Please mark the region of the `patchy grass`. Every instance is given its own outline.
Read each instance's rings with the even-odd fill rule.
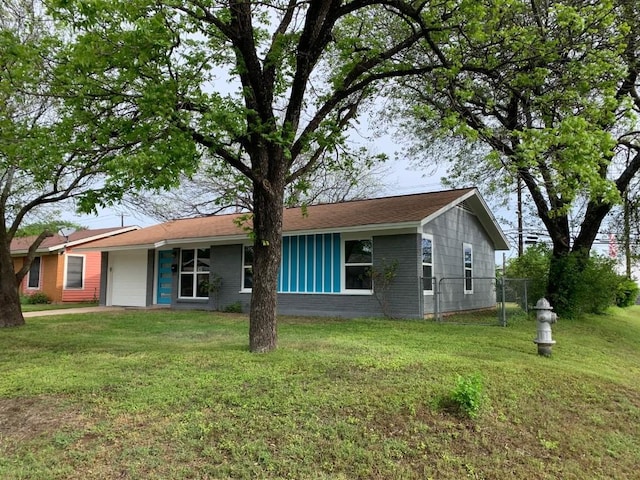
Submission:
[[[536,322],[521,317],[505,328],[440,324],[429,321],[356,320],[281,318],[279,324],[279,350],[262,356],[247,352],[248,325],[245,316],[199,312],[152,311],[106,312],[99,316],[74,314],[29,319],[26,327],[0,330],[0,478],[23,479],[202,479],[211,478],[384,479],[497,479],[501,478],[572,479],[636,479],[640,455],[640,307],[553,325],[555,345],[552,358],[539,357],[534,342]],[[471,419],[445,407],[458,378],[481,375],[484,399],[479,417]]]

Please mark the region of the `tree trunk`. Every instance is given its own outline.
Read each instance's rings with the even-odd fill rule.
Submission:
[[[14,270],[13,263],[7,243],[3,241],[0,245],[0,327],[11,327],[24,325],[25,321],[22,314],[19,293],[19,287]]]
[[[254,271],[250,312],[249,342],[251,351],[259,353],[269,352],[277,347],[277,280],[281,257],[284,184],[262,184],[254,182],[253,200],[254,204],[253,216],[254,248]]]

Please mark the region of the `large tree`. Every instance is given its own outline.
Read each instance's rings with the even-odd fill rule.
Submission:
[[[135,146],[111,144],[101,131],[91,129],[88,123],[65,105],[66,92],[54,77],[54,72],[61,67],[61,56],[67,47],[65,39],[69,33],[57,29],[51,18],[44,14],[42,4],[35,0],[6,0],[0,6],[0,280],[0,327],[24,325],[19,296],[19,284],[26,275],[42,241],[53,233],[45,224],[28,250],[20,269],[15,273],[10,250],[11,240],[18,235],[22,224],[40,219],[43,211],[60,202],[76,202],[83,211],[91,211],[96,205],[117,201],[125,191],[140,187],[142,182],[150,188],[174,183],[182,165],[192,165],[196,154],[193,149],[190,162],[171,161],[171,169],[162,168],[167,155],[148,156],[136,155]],[[166,131],[155,134],[171,136],[172,132]],[[186,149],[180,158],[187,158]]]
[[[375,98],[381,83],[388,79],[422,73],[427,67],[405,62],[401,54],[418,43],[428,30],[440,28],[443,12],[434,6],[400,0],[272,0],[261,2],[242,0],[141,0],[134,2],[127,0],[56,0],[57,17],[74,26],[76,46],[65,64],[78,116],[86,115],[92,129],[107,132],[112,142],[138,142],[142,146],[163,145],[162,137],[149,142],[146,130],[151,134],[172,126],[190,137],[188,142],[222,164],[232,167],[250,182],[253,206],[251,223],[254,237],[254,281],[250,312],[249,344],[252,352],[265,352],[276,348],[276,286],[280,257],[283,209],[286,187],[311,173],[327,150],[342,140],[343,134],[362,107]]]
[[[444,67],[403,83],[409,92],[401,97],[404,103],[408,97],[415,101],[410,110],[412,133],[424,141],[441,146],[442,139],[457,139],[459,146],[474,144],[488,147],[490,153],[476,161],[467,156],[454,157],[452,171],[467,178],[498,180],[511,188],[520,181],[552,241],[553,253],[548,294],[553,305],[560,313],[566,313],[575,289],[573,269],[579,271],[585,264],[601,223],[640,168],[639,140],[636,125],[638,109],[638,6],[636,1],[544,0],[481,0],[472,5],[466,18],[445,35],[429,35],[430,49],[416,54],[438,58]],[[621,149],[632,151],[631,160],[625,164],[619,162]],[[585,205],[574,230],[572,220],[583,201]]]

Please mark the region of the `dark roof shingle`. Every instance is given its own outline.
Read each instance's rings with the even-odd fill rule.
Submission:
[[[461,201],[474,191],[474,187],[446,191],[349,201],[341,203],[313,205],[303,208],[289,208],[284,210],[283,233],[322,231],[355,227],[391,225],[417,223],[444,208]],[[226,237],[246,236],[246,231],[237,223],[243,214],[227,214],[176,220],[148,227],[121,235],[92,242],[84,247],[95,249],[108,249],[122,247],[136,247],[145,248],[165,242]]]

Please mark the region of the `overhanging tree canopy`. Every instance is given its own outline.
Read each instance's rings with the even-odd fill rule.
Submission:
[[[134,143],[111,143],[107,131],[93,128],[89,120],[93,115],[79,115],[72,105],[66,104],[69,93],[63,81],[71,77],[71,73],[63,67],[64,53],[69,43],[68,32],[57,29],[51,19],[44,14],[42,3],[30,0],[4,1],[0,7],[0,279],[0,326],[23,325],[18,286],[27,273],[40,243],[53,232],[43,227],[29,249],[20,269],[15,273],[10,250],[11,241],[25,221],[33,221],[43,209],[62,201],[74,199],[84,211],[91,211],[98,204],[107,204],[118,200],[123,193],[142,184],[150,188],[174,184],[179,171],[194,164],[195,148],[169,141],[162,145],[178,145],[183,149],[178,158],[167,164],[165,155],[149,155],[150,149],[141,154]],[[175,132],[165,131],[156,134],[170,136]]]
[[[154,155],[159,149],[170,162],[182,155],[179,145],[167,143],[167,135],[184,141],[185,150],[194,145],[212,158],[231,166],[250,181],[253,196],[254,282],[250,313],[250,350],[263,353],[276,347],[276,285],[280,253],[284,188],[313,171],[324,152],[340,141],[359,108],[375,98],[382,83],[392,78],[420,74],[432,66],[407,62],[401,54],[416,45],[428,31],[440,29],[445,14],[439,6],[393,0],[367,0],[345,1],[327,0],[295,1],[271,0],[266,2],[193,0],[185,1],[110,1],[53,0],[58,18],[75,27],[76,43],[63,66],[68,82],[66,88],[77,118],[84,118],[88,136],[94,135],[101,144],[121,147],[129,142],[142,146],[141,155]]]
[[[467,143],[482,143],[492,150],[484,161],[474,162],[468,157],[461,157],[454,167],[454,172],[471,177],[481,172],[501,182],[518,179],[522,181],[554,246],[548,294],[555,308],[563,314],[570,301],[573,286],[564,280],[571,277],[565,269],[582,265],[580,258],[586,258],[604,218],[640,169],[639,140],[636,127],[638,98],[638,2],[571,0],[556,1],[486,0],[476,2],[456,26],[443,35],[430,35],[431,49],[416,53],[416,61],[425,56],[439,59],[443,67],[403,82],[408,92],[399,99],[415,120],[413,132],[422,140],[443,138],[457,138]],[[571,220],[578,202],[587,203],[575,231]],[[633,158],[625,164],[618,161],[621,148],[634,150]]]

